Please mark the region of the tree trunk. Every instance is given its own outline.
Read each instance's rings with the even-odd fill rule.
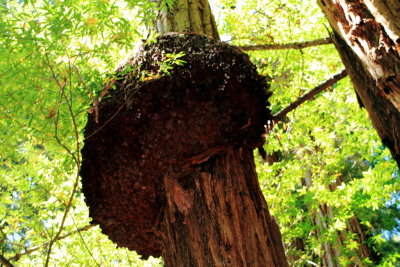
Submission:
[[[251,149],[243,147],[239,149],[230,148],[192,168],[192,172],[186,173],[186,177],[177,177],[172,173],[168,173],[164,178],[164,185],[166,193],[167,205],[164,211],[164,219],[161,225],[162,255],[166,266],[174,267],[199,266],[261,266],[288,266],[284,251],[279,228],[268,212],[267,205],[260,189],[254,163],[253,154]],[[194,32],[210,36],[219,41],[216,24],[207,0],[176,0],[173,9],[160,11],[155,24],[158,33],[179,32]]]
[[[175,176],[171,173],[165,176],[165,188],[167,192],[167,204],[162,230],[162,254],[166,266],[184,267],[189,266],[280,266],[288,266],[281,241],[281,237],[278,226],[269,214],[265,200],[260,189],[254,163],[252,150],[244,148],[240,149],[228,149],[223,153],[193,168],[193,172],[187,174],[184,178]]]
[[[115,83],[116,89],[99,105],[98,118],[94,112],[89,117],[85,132],[85,143],[82,153],[83,161],[81,174],[84,193],[92,218],[113,241],[120,245],[136,251],[145,257],[162,255],[166,266],[172,267],[203,266],[261,266],[288,266],[286,260],[278,227],[268,213],[267,205],[259,187],[253,157],[253,149],[262,145],[265,126],[272,116],[268,108],[268,85],[245,54],[236,48],[200,34],[177,33],[158,36],[157,42],[144,46],[138,55],[126,63],[134,69],[140,64],[140,72],[156,78],[135,81],[133,77],[140,77],[138,73],[124,73],[125,66],[121,67],[121,77]],[[160,75],[157,67],[164,54],[184,53],[182,59],[186,64],[172,68],[169,75]]]
[[[343,264],[339,261],[341,256],[345,258],[348,257],[349,264],[361,267],[366,266],[363,260],[369,259],[374,261],[374,256],[371,251],[366,242],[367,239],[365,230],[361,226],[357,217],[353,216],[346,221],[346,229],[341,230],[337,230],[335,234],[328,230],[335,224],[335,217],[337,212],[336,208],[327,203],[320,201],[317,202],[320,203],[316,206],[305,203],[305,207],[306,213],[310,214],[310,218],[315,230],[313,235],[318,242],[320,242],[323,255],[314,254],[316,259],[322,263],[322,266],[331,267],[339,267]],[[309,190],[314,184],[312,171],[309,167],[305,166],[306,170],[305,175],[301,180],[301,184]],[[345,245],[349,238],[358,243],[357,251],[353,250],[351,256],[345,252]],[[344,183],[344,176],[338,176],[335,180],[330,182],[329,186],[329,190],[333,192]],[[323,152],[322,148],[317,146],[314,151],[308,151],[310,155],[318,151]],[[315,137],[310,136],[312,140]]]
[[[156,31],[160,33],[177,32],[194,32],[210,36],[219,41],[219,36],[213,14],[212,14],[208,0],[175,0],[172,10],[161,10],[158,15],[157,20],[155,23]]]
[[[361,1],[339,0],[317,0],[320,6],[326,15],[334,31],[334,41],[363,106],[367,109],[373,124],[384,144],[388,146],[394,158],[400,167],[400,48],[400,14],[400,1],[386,0],[367,0]]]
[[[341,266],[339,258],[341,256],[343,247],[344,247],[349,235],[353,235],[352,239],[357,241],[358,245],[358,248],[355,254],[350,259],[352,265],[361,267],[366,266],[362,261],[366,259],[374,260],[374,256],[371,251],[366,242],[367,238],[364,229],[363,230],[357,217],[351,217],[346,223],[346,229],[337,232],[336,240],[332,242],[327,241],[326,233],[329,227],[334,223],[335,209],[327,204],[320,202],[320,205],[312,210],[311,219],[316,229],[315,235],[318,240],[324,240],[322,246],[324,254],[321,259],[323,266],[332,267],[339,267]],[[337,187],[343,183],[340,177],[330,185],[331,191],[335,191]],[[305,186],[310,187],[312,184],[309,174],[301,181]],[[308,204],[306,209],[311,210]]]
[[[325,234],[329,226],[326,221],[330,219],[328,212],[328,207],[325,203],[320,203],[320,205],[314,209],[311,209],[307,203],[307,208],[311,213],[311,220],[315,228],[315,235],[317,240],[324,240],[322,243],[322,249],[324,254],[322,255],[321,259],[323,266],[330,267],[340,267],[338,260],[340,255],[340,251],[338,248],[341,244],[339,241],[335,246],[324,237]],[[312,183],[311,177],[312,175],[310,170],[307,170],[306,175],[302,180],[302,184],[306,186],[307,188],[311,187]]]
[[[138,54],[119,69],[120,77],[115,83],[115,88],[99,106],[97,114],[90,115],[85,130],[85,144],[82,151],[83,161],[81,174],[84,193],[93,221],[100,225],[104,233],[119,245],[136,251],[144,257],[162,255],[166,267],[189,267],[230,266],[234,267],[267,266],[288,267],[278,226],[270,215],[259,185],[253,157],[253,149],[262,145],[265,126],[272,116],[268,108],[268,85],[265,78],[259,75],[246,54],[234,47],[218,42],[218,35],[207,0],[176,0],[174,10],[162,11],[156,24],[160,32],[176,31],[187,32],[159,36],[156,43],[145,45]],[[178,65],[169,70],[169,75],[161,75],[161,66],[167,55],[181,52],[183,65]],[[139,72],[124,73],[128,66]],[[145,72],[146,80],[139,79]]]

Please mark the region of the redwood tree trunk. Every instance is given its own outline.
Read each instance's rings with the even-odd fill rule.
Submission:
[[[94,222],[100,225],[104,233],[119,245],[136,251],[145,257],[162,255],[166,266],[173,267],[202,266],[229,266],[236,267],[259,266],[287,266],[279,229],[270,216],[258,183],[253,157],[253,149],[263,144],[266,123],[273,118],[268,107],[268,85],[265,78],[259,75],[247,56],[236,48],[199,34],[178,34],[159,35],[157,42],[144,46],[140,53],[127,62],[133,69],[140,64],[142,71],[155,78],[144,81],[131,77],[141,77],[136,73],[124,73],[125,66],[121,67],[121,78],[115,83],[116,89],[99,105],[98,118],[95,113],[90,115],[85,130],[85,144],[82,151],[83,161],[81,174],[85,199]],[[159,76],[157,67],[164,54],[183,52],[185,65],[173,68],[168,75]]]
[[[260,189],[255,169],[252,150],[244,148],[238,149],[228,148],[226,151],[193,168],[192,172],[182,177],[175,177],[172,173],[165,175],[165,188],[167,192],[167,206],[162,227],[162,253],[166,266],[233,266],[237,267],[244,266],[288,266],[281,241],[281,236],[277,225],[270,215],[264,198]]]
[[[334,31],[334,41],[339,53],[363,105],[367,110],[374,125],[384,144],[388,146],[394,158],[400,167],[400,48],[400,2],[392,0],[367,0],[361,1],[339,0],[317,0],[326,15]]]
[[[200,266],[230,266],[234,267],[247,266],[288,266],[278,226],[269,214],[266,202],[260,189],[255,168],[252,149],[245,147],[240,148],[228,148],[223,151],[211,152],[212,156],[191,167],[190,172],[185,172],[185,176],[177,175],[173,170],[164,176],[164,185],[167,203],[161,228],[162,255],[166,266],[173,267]],[[155,26],[158,33],[179,32],[194,32],[210,36],[219,41],[216,24],[207,0],[176,0],[172,10],[160,11]]]

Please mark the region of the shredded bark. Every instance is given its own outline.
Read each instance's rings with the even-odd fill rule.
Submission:
[[[224,152],[199,165],[195,166],[181,179],[174,173],[165,176],[164,181],[167,193],[168,204],[165,210],[164,222],[162,224],[163,259],[166,267],[185,266],[201,267],[206,266],[233,266],[237,267],[258,266],[275,266],[284,267],[288,266],[278,225],[270,215],[263,195],[259,185],[254,163],[253,150],[244,147],[238,149],[228,148]]]
[[[374,80],[376,84],[376,88],[381,95],[386,98],[400,111],[400,74],[399,70],[400,62],[400,39],[394,28],[396,28],[399,5],[398,1],[389,3],[391,1],[361,1],[339,0],[319,0],[318,2],[335,32],[341,37],[357,56],[365,69]],[[386,10],[386,6],[391,6],[391,10]],[[393,24],[389,21],[394,18]]]

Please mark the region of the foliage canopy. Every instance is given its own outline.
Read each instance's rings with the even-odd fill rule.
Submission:
[[[127,1],[89,0],[45,1],[24,1],[2,0],[0,7],[0,103],[1,110],[0,131],[0,255],[22,266],[50,265],[107,266],[162,266],[162,261],[158,259],[143,261],[135,253],[116,247],[103,235],[98,227],[92,227],[80,188],[79,173],[82,132],[88,112],[94,112],[91,107],[110,80],[115,78],[112,73],[118,63],[128,58],[142,41],[154,35],[146,30],[156,15],[157,5],[151,1],[131,0]],[[383,147],[364,110],[360,109],[349,79],[344,79],[298,108],[277,124],[266,137],[266,155],[276,157],[268,164],[258,158],[257,166],[261,184],[271,211],[280,224],[290,261],[296,265],[321,264],[327,244],[337,245],[340,239],[340,265],[354,264],[361,260],[366,265],[394,266],[399,263],[400,242],[398,221],[399,215],[399,172],[387,149]],[[245,0],[216,0],[212,3],[222,39],[236,45],[292,43],[329,37],[325,20],[314,1],[287,0],[277,1]],[[248,52],[261,73],[270,77],[273,94],[271,101],[272,112],[276,113],[307,91],[325,80],[343,68],[333,44],[294,50]],[[355,217],[360,221],[372,257],[362,259],[356,255],[361,242],[358,236],[349,230],[349,221]],[[299,238],[304,243],[301,249],[292,243]],[[162,8],[171,5],[171,1],[163,1]]]

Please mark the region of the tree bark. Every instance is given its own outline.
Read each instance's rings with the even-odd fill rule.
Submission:
[[[161,10],[158,15],[155,25],[156,31],[162,34],[170,32],[194,32],[210,36],[217,40],[220,40],[214,17],[211,10],[208,0],[175,0],[174,5],[172,10]]]
[[[167,205],[162,226],[162,254],[166,266],[174,267],[199,266],[261,266],[288,266],[285,255],[278,226],[270,215],[266,203],[259,186],[258,179],[256,175],[252,149],[247,148],[233,149],[229,147],[226,151],[193,168],[193,171],[182,177],[176,177],[171,173],[167,174],[164,179],[167,198]]]
[[[400,167],[400,52],[399,23],[400,5],[399,1],[381,0],[350,1],[346,0],[318,0],[319,5],[326,15],[334,31],[333,39],[358,95],[369,114],[373,124],[384,144],[388,146],[393,157]]]

